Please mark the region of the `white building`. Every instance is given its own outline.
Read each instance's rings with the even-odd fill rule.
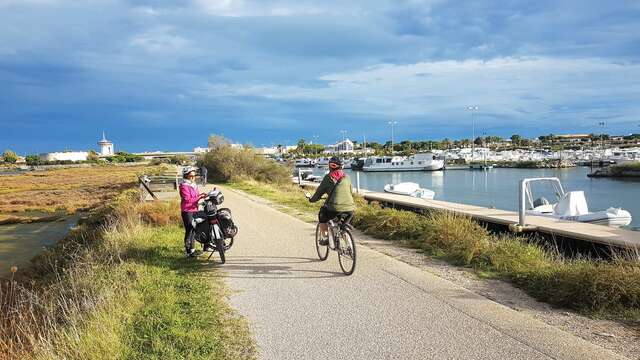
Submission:
[[[97,143],[100,147],[100,155],[105,156],[110,156],[114,155],[114,147],[113,142],[110,141],[106,139],[105,134],[103,131],[103,136],[101,140]]]
[[[326,146],[324,152],[327,153],[336,153],[340,154],[353,153],[354,151],[354,144],[351,140],[347,139],[345,140],[337,143],[333,145],[330,145]]]
[[[41,161],[73,161],[75,162],[78,161],[86,161],[88,157],[88,152],[78,151],[64,151],[62,152],[56,152],[38,154]]]

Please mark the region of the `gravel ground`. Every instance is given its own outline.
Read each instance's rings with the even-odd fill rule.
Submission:
[[[353,276],[346,277],[340,271],[334,251],[325,262],[318,261],[313,241],[314,226],[276,210],[263,200],[226,190],[227,205],[233,210],[240,232],[224,266],[226,281],[235,292],[231,299],[232,305],[249,320],[263,359],[486,359],[619,359],[623,357],[572,334],[558,325],[545,323],[534,313],[516,310],[493,300],[488,289],[484,294],[460,283],[466,276],[451,272],[448,277],[431,270],[426,263],[415,263],[421,256],[391,244],[370,239],[360,241],[357,269]]]

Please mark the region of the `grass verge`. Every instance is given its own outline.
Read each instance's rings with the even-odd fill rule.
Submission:
[[[32,268],[18,272],[19,276],[3,283],[0,293],[0,358],[47,359],[250,359],[255,357],[255,347],[246,324],[227,304],[227,290],[213,262],[186,260],[182,254],[182,231],[175,218],[165,213],[175,211],[176,207],[161,203],[139,204],[135,202],[136,192],[127,192],[111,203],[95,212],[93,216],[53,249],[40,256]]]
[[[455,264],[472,267],[481,276],[499,278],[509,281],[541,301],[577,310],[587,315],[619,320],[640,327],[640,263],[636,254],[623,254],[611,261],[585,258],[571,259],[563,258],[560,254],[526,238],[505,234],[493,234],[472,219],[447,212],[434,212],[428,215],[386,208],[357,199],[358,208],[353,224],[363,232],[378,238],[393,240],[406,240],[410,246],[424,250],[426,255],[443,258]],[[278,204],[289,207],[302,214],[305,220],[314,221],[319,205],[309,204],[298,187],[293,185],[274,186],[257,182],[238,182],[229,186],[267,199]]]

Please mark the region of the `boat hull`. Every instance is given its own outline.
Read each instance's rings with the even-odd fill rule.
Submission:
[[[384,192],[399,195],[408,196],[416,198],[431,200],[435,197],[435,192],[431,190],[422,188],[418,188],[410,190],[398,190],[394,189],[392,185],[388,184],[384,188]]]
[[[608,210],[574,216],[561,216],[549,213],[541,213],[533,211],[528,211],[528,215],[534,215],[548,217],[562,220],[586,223],[616,227],[628,226],[632,220],[630,213],[625,210],[615,209],[615,211]]]
[[[443,169],[443,165],[431,165],[433,166],[413,167],[398,167],[400,166],[394,167],[364,167],[361,169],[365,172],[394,172],[427,171],[437,171]]]

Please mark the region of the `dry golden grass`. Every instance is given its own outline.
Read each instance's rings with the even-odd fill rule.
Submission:
[[[55,212],[73,213],[79,210],[89,209],[93,208],[133,185],[137,182],[137,175],[150,171],[152,168],[145,166],[96,166],[87,168],[71,168],[27,173],[15,176],[0,177],[0,223],[10,218],[16,221],[23,219],[28,222],[28,217],[23,213],[33,211],[50,213]]]

